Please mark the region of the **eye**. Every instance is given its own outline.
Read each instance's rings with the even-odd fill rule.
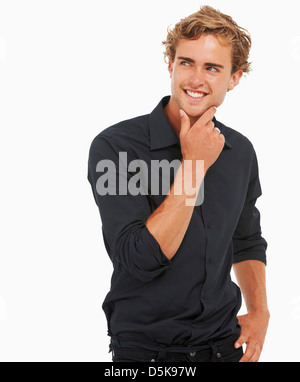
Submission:
[[[206,69],[212,72],[219,72],[217,71],[219,70],[214,67],[211,66]]]
[[[183,61],[179,64],[185,66],[187,66],[184,64],[189,64],[187,65],[191,64],[187,61]]]

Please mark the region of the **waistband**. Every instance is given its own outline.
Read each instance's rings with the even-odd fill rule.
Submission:
[[[161,352],[163,348],[165,352],[172,353],[182,353],[184,354],[192,352],[197,352],[203,350],[207,350],[212,349],[213,345],[217,346],[221,345],[226,347],[227,345],[231,345],[239,338],[239,334],[234,333],[230,335],[209,340],[198,345],[170,345],[147,343],[148,342],[134,340],[112,335],[111,334],[110,350],[126,348],[127,349],[135,349],[140,351],[144,350],[148,352],[150,351]]]
[[[120,358],[130,355],[134,357],[151,358],[161,361],[165,360],[168,354],[179,355],[190,355],[195,356],[195,354],[209,354],[212,361],[222,361],[222,359],[219,359],[220,354],[218,350],[221,346],[223,351],[227,349],[232,349],[235,342],[239,336],[237,334],[233,334],[226,337],[215,339],[210,340],[204,343],[197,346],[175,346],[177,345],[168,346],[163,345],[155,346],[151,351],[148,347],[146,348],[140,344],[135,347],[132,347],[134,343],[130,343],[131,347],[126,346],[126,341],[121,341],[115,337],[111,339],[110,350]]]

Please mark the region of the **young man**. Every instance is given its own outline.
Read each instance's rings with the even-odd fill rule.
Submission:
[[[177,23],[164,42],[171,81],[171,96],[164,97],[152,113],[119,123],[104,130],[93,140],[90,151],[88,176],[101,217],[104,242],[114,267],[110,290],[103,304],[107,320],[114,361],[230,361],[253,362],[258,361],[263,345],[269,319],[265,286],[266,240],[261,236],[260,215],[254,203],[261,194],[256,155],[251,142],[243,135],[217,121],[214,115],[228,92],[236,87],[243,74],[249,71],[248,57],[251,44],[250,36],[228,16],[205,5],[197,12]],[[162,163],[179,163],[174,174],[154,171]],[[241,304],[241,288],[249,313],[237,317]],[[230,272],[233,264],[239,287],[231,281]],[[168,195],[157,186],[157,180],[168,185]],[[204,195],[199,203],[200,190]],[[242,347],[246,343],[245,355]]]

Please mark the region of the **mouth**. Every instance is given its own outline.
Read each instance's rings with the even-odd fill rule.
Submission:
[[[183,89],[188,99],[189,100],[195,102],[199,102],[203,100],[208,94],[208,93],[197,91],[195,91]]]

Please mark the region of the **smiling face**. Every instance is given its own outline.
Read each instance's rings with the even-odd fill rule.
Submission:
[[[209,34],[207,35],[202,35],[196,40],[188,40],[180,39],[177,45],[174,62],[169,62],[169,69],[171,80],[171,88],[172,96],[166,108],[167,116],[172,120],[173,124],[180,125],[179,108],[183,109],[190,118],[193,123],[207,110],[212,106],[220,106],[223,102],[226,94],[228,90],[232,90],[238,83],[243,73],[241,69],[232,75],[232,49],[230,44],[214,35]]]

